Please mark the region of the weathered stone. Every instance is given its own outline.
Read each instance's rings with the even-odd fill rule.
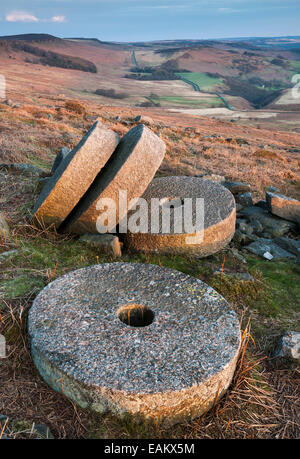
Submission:
[[[10,237],[10,230],[5,218],[3,214],[0,211],[0,244],[1,246],[1,241],[4,242],[4,241],[9,239]]]
[[[170,425],[198,417],[212,407],[228,388],[234,373],[240,346],[240,328],[237,316],[223,297],[200,280],[171,269],[137,263],[108,263],[77,270],[62,277],[49,284],[36,298],[29,312],[29,331],[33,359],[42,377],[55,390],[64,394],[82,407],[102,413],[110,411],[119,416],[130,414],[138,419],[143,418],[162,424]]]
[[[165,253],[191,253],[203,257],[210,255],[218,251],[229,243],[234,235],[236,216],[234,197],[228,190],[219,184],[214,182],[195,177],[164,177],[154,179],[147,189],[142,197],[148,204],[148,222],[152,222],[151,209],[151,203],[154,197],[157,201],[157,215],[158,227],[154,229],[149,225],[147,233],[135,233],[128,231],[126,238],[126,242],[130,248],[139,251]],[[204,227],[202,233],[202,238],[197,237],[197,229],[188,231],[184,219],[184,200],[188,198],[192,199],[193,207],[193,226],[196,222],[196,198],[202,198],[204,202]],[[170,213],[170,223],[169,228],[164,229],[162,223],[165,207]],[[174,222],[180,213],[180,232],[174,228]],[[178,208],[176,212],[170,206],[174,200],[178,201]],[[131,218],[132,212],[128,216]]]
[[[42,177],[47,175],[47,173],[43,170],[31,164],[19,163],[12,163],[10,164],[0,164],[0,170],[10,172],[8,173],[17,174],[28,176],[31,176]]]
[[[208,174],[210,175],[205,175],[201,177],[202,179],[209,180],[219,183],[223,184],[225,181],[225,177],[215,174]]]
[[[222,276],[236,279],[240,281],[249,282],[255,282],[255,280],[251,274],[247,272],[231,272],[216,270],[214,273],[215,276]]]
[[[252,194],[249,192],[245,193],[239,194],[236,196],[236,201],[244,207],[249,207],[253,206],[253,203]]]
[[[253,227],[246,222],[245,220],[237,219],[236,226],[239,230],[241,232],[250,235],[253,233]]]
[[[258,236],[252,235],[254,234],[249,234],[242,232],[238,229],[239,230],[236,230],[234,235],[233,237],[233,241],[239,244],[243,245],[247,245],[254,241],[258,239]]]
[[[237,194],[250,192],[251,190],[251,186],[248,184],[241,182],[235,182],[225,181],[224,186],[230,190],[234,195]]]
[[[71,151],[70,149],[66,147],[62,147],[55,159],[52,167],[51,174],[53,175],[56,170],[59,166],[62,161],[63,161],[70,152]]]
[[[255,217],[255,219],[258,214],[268,214],[268,212],[264,209],[260,207],[254,206],[249,206],[251,207],[247,207],[241,210],[239,213],[243,216],[250,219],[250,217]]]
[[[119,257],[122,255],[120,242],[118,237],[111,234],[104,234],[94,235],[88,234],[80,237],[79,241],[84,242],[93,247],[98,248],[100,253],[104,253],[115,257]]]
[[[287,331],[281,338],[277,348],[274,354],[275,357],[279,357],[288,358],[296,360],[300,360],[300,334],[299,332],[291,331]]]
[[[300,240],[296,240],[286,237],[277,237],[279,238],[275,238],[274,241],[277,245],[286,250],[289,252],[290,252],[297,256],[300,248]]]
[[[64,221],[92,184],[96,177],[105,165],[115,149],[119,141],[118,135],[97,122],[96,122],[87,134],[73,150],[64,159],[56,170],[52,178],[47,182],[34,207],[33,212],[34,218],[38,223],[42,221],[47,225],[54,223],[57,227]]]
[[[280,194],[270,193],[272,192],[266,192],[266,200],[269,208],[272,214],[276,215],[284,219],[292,221],[300,224],[300,201],[294,199]]]
[[[141,197],[157,171],[164,157],[166,147],[164,142],[153,133],[150,129],[143,125],[138,125],[129,131],[121,140],[116,150],[108,163],[79,204],[72,212],[60,229],[62,231],[67,231],[79,234],[91,233],[93,234],[97,233],[97,220],[103,211],[96,209],[100,200],[110,199],[116,206],[116,221],[111,221],[107,228],[107,232],[114,232],[115,226],[123,219],[127,217],[126,203],[131,209],[134,205],[132,199]],[[120,192],[127,192],[127,200],[120,213],[119,203]]]
[[[268,213],[257,213],[250,217],[250,222],[254,221],[258,222],[262,225],[264,232],[268,233],[273,237],[279,237],[283,235],[292,229],[295,229],[296,225],[293,223],[288,221],[272,215]]]
[[[291,259],[295,258],[295,256],[289,252],[288,252],[280,247],[276,244],[270,239],[261,238],[246,247],[247,250],[255,254],[263,257],[266,253],[270,253],[272,256],[274,260],[288,258],[286,259]],[[269,257],[264,257],[267,258]]]

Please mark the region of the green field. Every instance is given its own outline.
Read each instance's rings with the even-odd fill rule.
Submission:
[[[188,99],[184,97],[176,96],[158,96],[156,97],[149,97],[149,101],[150,100],[155,103],[160,103],[162,106],[167,105],[181,106],[185,106],[193,108],[210,108],[223,107],[224,105],[221,100],[217,97],[215,97]]]
[[[215,88],[215,86],[223,84],[223,80],[219,78],[215,78],[207,75],[208,74],[197,72],[192,72],[190,73],[177,73],[177,75],[198,85],[201,91],[202,90],[211,90]]]

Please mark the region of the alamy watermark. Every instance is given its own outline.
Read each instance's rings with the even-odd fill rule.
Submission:
[[[296,74],[292,77],[291,81],[294,85],[291,91],[292,97],[294,99],[300,99],[300,74]]]
[[[4,336],[0,334],[0,359],[5,358],[6,358],[6,340]]]
[[[6,81],[5,76],[0,74],[0,99],[2,99],[6,98]]]
[[[127,191],[121,189],[119,192],[118,202],[110,198],[102,198],[97,201],[96,209],[101,212],[97,219],[96,225],[98,233],[115,233],[117,228],[117,220],[119,221],[118,232],[125,234],[129,231],[134,234],[138,233],[147,234],[186,234],[186,244],[198,244],[203,241],[204,233],[204,198],[180,198],[168,197],[160,199],[158,198],[152,198],[149,202],[143,198],[135,198],[128,201]]]

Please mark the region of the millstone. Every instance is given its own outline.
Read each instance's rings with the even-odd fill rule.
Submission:
[[[218,251],[227,245],[233,237],[235,231],[236,215],[235,201],[231,192],[221,185],[215,182],[197,177],[181,177],[164,177],[154,179],[149,186],[142,197],[145,199],[148,205],[149,214],[148,218],[151,219],[151,199],[155,198],[163,201],[176,199],[182,201],[186,198],[192,198],[193,206],[193,222],[195,222],[195,214],[196,210],[195,203],[196,198],[204,198],[204,216],[203,239],[198,242],[195,237],[196,233],[188,233],[183,225],[181,234],[174,232],[174,210],[171,214],[170,231],[164,232],[162,226],[162,205],[159,209],[159,216],[160,226],[156,233],[151,232],[151,228],[149,224],[149,233],[133,233],[129,231],[126,236],[127,245],[131,248],[138,251],[168,253],[192,253],[202,257],[208,256]],[[184,215],[183,209],[181,214]]]
[[[38,222],[43,222],[48,225],[53,223],[58,227],[70,213],[88,189],[101,169],[103,168],[115,149],[119,141],[119,136],[113,131],[108,129],[100,123],[96,122],[75,148],[67,155],[63,158],[51,179],[48,180],[35,205],[33,210],[34,220]]]
[[[224,393],[230,384],[235,370],[240,344],[240,329],[237,316],[223,297],[200,280],[174,270],[153,265],[129,263],[109,263],[89,267],[72,272],[52,282],[37,296],[29,313],[29,331],[34,362],[45,381],[55,390],[62,393],[82,407],[102,413],[110,411],[120,416],[129,414],[169,425],[197,417],[210,408]]]
[[[164,157],[166,147],[164,142],[149,129],[143,125],[138,125],[127,133],[121,140],[116,150],[85,196],[76,207],[60,229],[79,234],[92,233],[97,233],[96,222],[102,211],[97,210],[97,204],[100,199],[111,199],[116,205],[116,224],[128,214],[126,207],[123,213],[120,213],[119,206],[119,191],[126,191],[128,203],[132,198],[138,198],[142,195],[153,178]],[[112,231],[116,225],[114,225],[107,230]]]

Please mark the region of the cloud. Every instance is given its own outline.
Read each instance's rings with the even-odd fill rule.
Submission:
[[[66,17],[64,16],[53,16],[50,21],[53,22],[58,23],[62,23],[66,22]]]
[[[35,22],[35,23],[39,22],[39,19],[35,16],[31,14],[24,11],[12,11],[6,15],[6,21],[9,22]]]

